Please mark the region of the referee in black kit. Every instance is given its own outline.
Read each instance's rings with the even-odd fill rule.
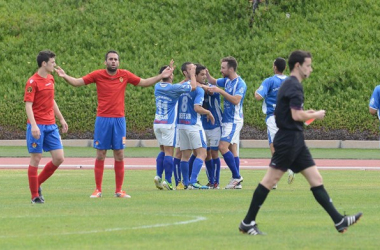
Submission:
[[[254,192],[253,197],[247,215],[240,224],[239,229],[242,233],[246,233],[252,235],[261,235],[266,234],[259,230],[256,221],[257,214],[272,187],[279,181],[285,172],[289,169],[296,173],[300,173],[306,178],[310,185],[312,193],[317,201],[325,210],[330,216],[334,222],[336,230],[341,233],[345,232],[347,228],[358,221],[362,215],[362,212],[352,216],[344,216],[336,210],[328,194],[323,185],[323,180],[308,149],[305,144],[303,132],[303,123],[308,120],[313,119],[322,120],[325,116],[325,111],[303,110],[304,96],[303,91],[302,80],[308,77],[312,71],[312,58],[309,52],[297,50],[291,53],[288,60],[288,65],[291,72],[280,88],[277,97],[277,105],[275,111],[275,117],[276,123],[279,129],[274,140],[275,153],[272,157],[268,170]]]

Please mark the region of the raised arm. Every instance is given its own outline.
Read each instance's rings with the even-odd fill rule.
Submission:
[[[151,86],[160,81],[164,78],[167,78],[173,74],[174,69],[173,65],[174,63],[173,59],[172,59],[169,65],[161,74],[145,79],[141,78],[139,83],[137,86],[143,87],[147,87]]]
[[[58,75],[59,76],[61,77],[67,82],[71,85],[75,87],[77,87],[85,85],[83,78],[75,78],[70,76],[66,74],[64,70],[58,66],[55,70]]]
[[[216,85],[216,79],[212,77],[209,73],[208,69],[206,69],[206,73],[207,79],[210,84]]]

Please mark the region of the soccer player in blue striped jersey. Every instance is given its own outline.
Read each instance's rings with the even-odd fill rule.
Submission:
[[[220,165],[220,160],[218,152],[218,148],[221,136],[222,112],[221,107],[221,103],[220,94],[216,93],[210,94],[205,91],[205,95],[203,105],[204,109],[210,110],[215,119],[214,124],[207,120],[206,116],[202,114],[202,124],[205,131],[206,136],[207,148],[207,154],[205,162],[209,183],[207,184],[210,188],[219,189]],[[200,83],[210,87],[213,86],[205,81]]]
[[[370,114],[371,114],[378,117],[380,119],[379,111],[380,109],[380,85],[377,85],[374,90],[370,99],[369,106],[369,110]]]
[[[160,146],[161,151],[157,158],[156,174],[154,181],[158,189],[163,189],[163,187],[169,190],[173,190],[172,180],[173,167],[174,169],[173,160],[173,155],[175,143],[178,100],[181,94],[185,93],[189,93],[196,88],[195,67],[194,65],[190,70],[191,80],[186,84],[172,84],[174,76],[173,74],[167,78],[162,79],[162,82],[156,83],[155,88],[156,110],[154,124],[154,132]],[[165,181],[162,182],[162,174],[165,169]],[[164,66],[159,70],[161,72],[169,66]],[[172,59],[170,66],[173,69],[173,61]]]
[[[208,72],[207,76],[209,83],[219,86],[219,87],[206,88],[211,93],[220,93],[224,98],[224,107],[222,119],[222,136],[219,145],[219,149],[224,158],[225,161],[232,173],[232,177],[229,183],[224,189],[242,189],[241,183],[243,179],[239,172],[240,161],[238,151],[238,146],[240,139],[240,132],[243,126],[243,103],[247,87],[245,82],[237,73],[237,60],[233,57],[229,56],[222,59],[221,62],[221,72],[224,78],[214,79]]]
[[[267,132],[270,149],[272,156],[274,152],[273,141],[276,134],[278,130],[275,120],[274,115],[274,111],[276,106],[277,94],[280,87],[287,76],[283,74],[286,67],[286,62],[285,58],[277,57],[273,63],[273,67],[274,75],[264,80],[259,88],[255,92],[255,99],[259,101],[264,100],[262,106],[262,110],[265,115],[266,113],[266,118]],[[294,179],[294,175],[293,171],[289,169],[288,172],[288,183],[291,184]],[[277,189],[277,183],[273,188],[273,189]]]
[[[178,122],[178,116],[177,114],[176,129],[176,140],[175,145],[174,166],[174,176],[177,190],[183,190],[184,186],[181,180],[182,173],[181,170],[180,164],[182,156],[181,151],[179,145],[179,135],[177,126]],[[186,82],[190,80],[190,68],[192,67],[193,63],[189,62],[186,62],[181,65],[181,71],[185,79],[180,82],[182,83]]]
[[[196,90],[190,93],[186,93],[182,94],[179,100],[179,112],[178,127],[180,139],[180,147],[182,154],[181,162],[180,164],[185,188],[192,189],[208,189],[208,187],[200,185],[197,181],[198,175],[201,169],[206,156],[206,150],[205,133],[202,126],[201,115],[206,115],[208,120],[214,123],[214,118],[211,112],[203,108],[202,106],[204,98],[204,91],[198,81],[203,78],[206,79],[206,68],[201,65],[196,65],[196,77],[198,86],[197,86]],[[189,161],[192,151],[194,150],[196,154],[190,178],[189,181]],[[189,84],[187,81],[184,85]]]

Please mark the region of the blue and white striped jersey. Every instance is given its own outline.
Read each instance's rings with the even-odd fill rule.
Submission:
[[[377,86],[376,86],[373,92],[369,103],[369,107],[373,109],[377,110],[377,114],[379,119],[380,119],[380,85],[379,85]]]
[[[170,128],[175,127],[177,116],[178,100],[181,94],[186,93],[191,93],[191,84],[174,84],[162,82],[158,82],[155,86],[156,111],[155,115],[154,126],[157,128]]]
[[[242,97],[240,102],[236,105],[234,105],[230,102],[224,98],[224,106],[222,122],[225,123],[243,123],[243,103],[245,95],[247,88],[246,84],[242,78],[239,76],[231,81],[229,78],[221,78],[217,79],[216,84],[217,86],[224,87],[225,91],[229,94],[234,96],[238,95]]]
[[[202,124],[204,129],[207,130],[211,130],[217,127],[220,127],[222,122],[222,113],[221,106],[220,101],[221,103],[220,94],[218,93],[214,93],[213,95],[209,95],[206,93],[204,98],[203,107],[211,112],[215,119],[215,123],[213,124],[212,125],[211,121],[207,121],[207,117],[206,115],[202,115]],[[209,84],[210,88],[214,85]]]
[[[287,76],[283,75],[275,75],[273,76],[268,78],[263,81],[261,85],[257,90],[256,93],[260,95],[264,100],[262,105],[262,109],[263,113],[267,115],[267,118],[273,115],[275,110],[277,97],[277,93],[284,80],[285,80]]]
[[[202,106],[204,98],[204,91],[201,87],[197,87],[193,92],[187,93],[182,94],[179,99],[179,114],[177,128],[180,129],[184,129],[197,131],[202,129],[201,115],[194,111],[194,105],[198,105]],[[187,82],[182,85],[191,85]]]

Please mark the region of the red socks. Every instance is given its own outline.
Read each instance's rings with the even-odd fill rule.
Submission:
[[[39,196],[38,191],[38,167],[34,167],[30,165],[29,165],[28,169],[28,173],[29,185],[31,193],[31,198],[37,197]]]
[[[96,189],[100,191],[101,193],[102,189],[102,183],[104,168],[104,160],[97,160],[96,158],[94,172],[95,175]]]
[[[114,169],[115,171],[116,192],[115,190],[116,193],[121,192],[124,179],[124,161],[115,161]]]
[[[38,176],[38,184],[39,186],[49,178],[55,171],[58,167],[53,164],[51,160],[50,162],[47,163],[40,174]]]

